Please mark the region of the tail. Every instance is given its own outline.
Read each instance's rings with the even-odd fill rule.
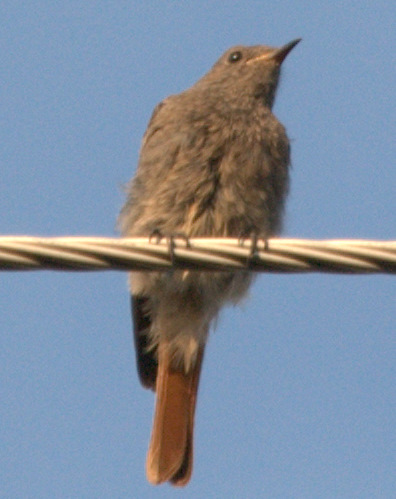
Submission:
[[[159,484],[169,480],[174,486],[185,486],[191,478],[193,459],[193,437],[194,417],[200,373],[204,350],[203,346],[199,352],[195,363],[188,372],[172,367],[171,362],[171,356],[168,350],[159,348],[158,369],[156,384],[156,404],[153,427],[146,465],[147,478],[153,484]]]

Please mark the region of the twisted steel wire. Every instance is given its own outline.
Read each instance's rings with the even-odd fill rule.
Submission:
[[[372,273],[396,273],[396,241],[348,240],[320,240],[286,239],[275,238],[266,240],[215,238],[116,238],[94,237],[53,237],[1,236],[0,241],[0,270],[67,270],[71,271],[126,270],[168,270],[172,268],[203,270],[242,270],[247,269],[258,272],[277,272],[284,273],[315,272],[367,274]]]

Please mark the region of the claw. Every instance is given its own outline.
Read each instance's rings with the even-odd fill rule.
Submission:
[[[174,251],[175,247],[174,236],[172,235],[168,237],[167,236],[168,249],[172,266],[174,266],[175,260],[175,256]]]
[[[250,239],[251,242],[250,249],[246,262],[246,267],[248,268],[252,267],[255,261],[257,261],[258,253],[258,245],[259,237],[257,232],[253,232],[248,236],[243,236],[239,238],[239,244],[242,246],[247,239]],[[263,238],[264,244],[264,249],[268,251],[268,240]]]
[[[155,242],[155,244],[159,244],[159,243],[164,236],[162,234],[159,229],[154,229],[151,233],[149,237],[149,241],[150,243]],[[153,241],[154,240],[156,241]]]
[[[190,246],[190,242],[188,236],[187,237],[184,233],[180,232],[181,233],[175,233],[171,236],[176,239],[176,238],[183,239],[185,243],[187,248],[191,247]]]
[[[171,235],[167,237],[168,248],[170,256],[172,266],[174,265],[175,261],[175,255],[174,251],[176,246],[175,241],[176,237],[184,240],[187,248],[191,247],[190,246],[190,243],[188,238],[185,234],[181,233],[177,233]]]

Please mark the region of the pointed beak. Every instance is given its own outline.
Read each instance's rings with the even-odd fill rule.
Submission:
[[[268,59],[271,59],[275,61],[280,65],[284,60],[289,53],[301,40],[301,38],[297,38],[299,39],[294,40],[275,50],[271,53],[269,55]]]
[[[289,53],[301,40],[301,38],[294,40],[279,48],[266,52],[263,54],[251,59],[247,61],[247,64],[253,63],[253,62],[262,60],[273,61],[280,66],[284,60]]]

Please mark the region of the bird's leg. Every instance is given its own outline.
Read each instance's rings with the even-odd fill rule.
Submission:
[[[175,261],[175,249],[176,245],[174,240],[178,238],[184,240],[187,248],[191,246],[188,237],[183,233],[176,233],[169,235],[165,235],[158,229],[154,229],[151,233],[149,237],[149,242],[152,243],[159,244],[164,237],[167,243],[168,249],[169,254],[172,266],[174,265]]]
[[[187,248],[191,247],[190,246],[190,243],[188,237],[183,233],[176,233],[167,237],[168,248],[171,260],[172,267],[174,265],[175,261],[175,256],[174,252],[175,248],[175,238],[179,238],[184,240]]]
[[[162,240],[164,236],[163,235],[159,229],[154,229],[151,233],[149,237],[149,242],[152,243],[159,244],[161,240]]]
[[[251,242],[250,249],[246,262],[246,267],[250,268],[257,260],[258,254],[258,245],[259,237],[257,231],[251,231],[248,237],[244,235],[239,238],[239,243],[242,247],[245,241],[249,238]],[[264,238],[264,248],[267,252],[268,248],[268,239]]]

